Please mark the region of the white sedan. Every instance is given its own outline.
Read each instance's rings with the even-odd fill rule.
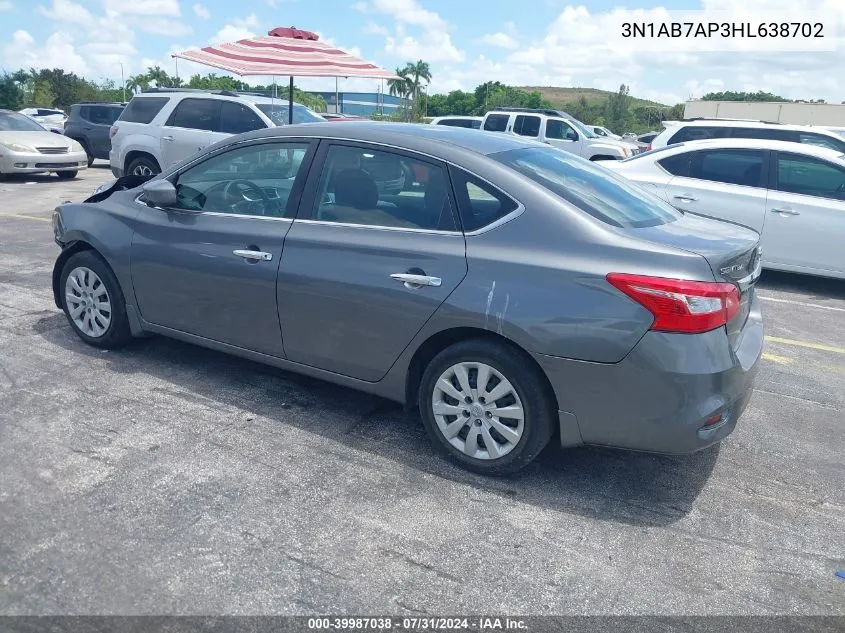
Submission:
[[[725,220],[751,228],[761,234],[764,268],[832,277],[845,277],[845,155],[835,150],[807,144],[751,139],[715,139],[670,145],[621,161],[609,161],[601,165],[638,183],[680,210]]]

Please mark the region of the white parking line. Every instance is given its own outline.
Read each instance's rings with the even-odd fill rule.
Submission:
[[[845,312],[845,308],[836,307],[790,300],[775,298],[757,294],[759,299],[766,301],[808,307],[841,312]]]

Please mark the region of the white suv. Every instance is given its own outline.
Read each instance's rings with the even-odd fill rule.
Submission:
[[[207,146],[232,135],[288,123],[289,112],[287,100],[244,93],[195,91],[155,90],[135,95],[110,130],[111,148],[109,155],[112,173],[117,177],[127,174],[144,175],[156,174],[192,156]],[[325,120],[303,105],[294,103],[293,123],[319,122]]]
[[[714,119],[697,119],[693,120],[674,122],[653,139],[648,148],[649,150],[685,142],[712,139],[737,138],[764,140],[775,140],[802,143],[821,146],[845,153],[845,139],[828,129],[821,127],[795,125],[744,120]]]
[[[592,161],[605,160],[621,160],[639,153],[639,149],[631,143],[599,136],[575,119],[565,117],[552,111],[515,109],[489,111],[484,118],[481,129],[490,132],[503,132],[533,139],[548,144]]]

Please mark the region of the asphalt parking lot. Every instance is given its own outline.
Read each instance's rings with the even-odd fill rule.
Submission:
[[[100,352],[80,342],[52,301],[50,274],[57,251],[49,219],[57,202],[85,197],[112,174],[101,160],[71,182],[51,176],[0,180],[0,613],[8,615],[73,614],[457,614],[845,614],[845,581],[835,578],[845,559],[845,282],[767,273],[758,288],[767,320],[767,348],[752,401],[735,433],[720,446],[692,456],[666,457],[590,448],[564,451],[552,445],[520,476],[485,480],[443,462],[431,449],[417,418],[380,399],[159,337],[140,341],[119,352]]]

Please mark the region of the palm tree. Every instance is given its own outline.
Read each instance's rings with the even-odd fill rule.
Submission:
[[[412,92],[413,90],[413,82],[408,73],[408,67],[403,69],[397,68],[395,72],[398,78],[388,80],[388,85],[389,93],[393,96],[398,96],[402,100],[403,108],[405,107],[405,101]]]
[[[431,81],[432,77],[429,64],[419,59],[416,63],[409,62],[406,67],[405,70],[411,81],[413,89],[414,98],[417,99],[419,98],[420,89],[423,81],[427,84]]]

